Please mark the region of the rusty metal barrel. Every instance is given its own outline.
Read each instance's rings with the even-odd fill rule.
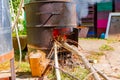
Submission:
[[[35,49],[49,50],[51,47],[52,33],[54,28],[63,28],[67,27],[68,28],[72,28],[70,27],[75,28],[76,26],[76,12],[75,5],[70,2],[70,0],[31,0],[31,2],[27,4],[25,4],[25,8],[27,24],[27,31],[28,43],[28,47],[37,48]]]
[[[53,1],[55,0],[51,1],[52,0],[48,1],[45,0],[45,1],[32,2],[28,4],[25,5],[25,9],[27,16],[26,14],[27,23],[27,27],[34,27],[32,26],[37,27],[76,27],[76,15],[75,6],[69,2],[63,1]]]

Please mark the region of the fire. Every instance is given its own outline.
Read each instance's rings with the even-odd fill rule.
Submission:
[[[58,40],[60,41],[64,41],[68,38],[69,32],[70,34],[69,28],[57,28],[59,29],[54,29],[53,32],[53,38]]]

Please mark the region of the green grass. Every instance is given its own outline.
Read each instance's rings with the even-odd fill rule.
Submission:
[[[113,39],[107,39],[107,42],[108,44],[113,43],[120,42],[119,40]]]
[[[26,73],[30,73],[31,72],[29,63],[27,62],[25,62],[25,56],[27,51],[22,51],[22,58],[21,65],[20,63],[18,70],[17,68],[17,72],[19,72],[24,73],[22,72]],[[20,55],[19,54],[19,50],[16,50],[15,53],[15,65],[18,66],[19,62]]]
[[[22,61],[20,65],[19,63],[19,51],[15,51],[14,55],[15,53],[14,57],[15,55],[15,64],[14,62],[15,68],[18,67],[19,64],[19,68],[15,69],[18,71],[16,72],[25,73],[26,74],[27,72],[27,74],[31,72],[29,63],[24,61],[24,56],[25,58],[26,51],[22,51],[22,56],[23,54],[22,59]],[[7,61],[1,64],[0,65],[0,71],[5,70],[9,70],[10,68],[10,61]],[[24,74],[23,73],[23,75],[24,75]]]
[[[20,31],[18,33],[19,36],[26,36],[26,32]],[[16,37],[16,32],[12,32],[12,37]]]
[[[115,49],[113,47],[107,44],[102,45],[99,49],[99,50],[104,51],[113,51]]]
[[[21,62],[21,63],[18,69],[17,68],[17,72],[24,72],[26,73],[29,72],[27,73],[31,72],[30,66],[28,62]]]
[[[83,80],[89,73],[89,71],[79,66],[77,66],[72,69],[68,69],[70,68],[65,69],[68,73],[72,75],[81,80]],[[76,80],[74,79],[68,75],[62,72],[61,73],[61,80]],[[52,80],[56,80],[55,71],[54,69],[52,72],[51,70],[51,72],[48,76],[49,79]]]
[[[104,53],[102,52],[97,52],[91,51],[89,56],[87,56],[88,59],[93,60],[99,60],[102,55],[103,57]]]
[[[77,38],[80,40],[102,40],[104,39],[96,38]]]
[[[81,80],[82,80],[86,77],[89,72],[89,71],[79,66],[77,66],[76,68],[75,66],[75,70],[71,73],[74,75]]]
[[[19,50],[15,50],[15,56],[14,54],[15,58],[15,61],[19,61],[20,55]],[[22,61],[26,61],[25,60],[26,51],[22,51]]]

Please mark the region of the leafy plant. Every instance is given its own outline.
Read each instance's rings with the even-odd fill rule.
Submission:
[[[26,35],[26,23],[25,16],[26,16],[24,12],[24,11],[23,9],[19,17],[16,25],[18,26],[18,34],[21,35]],[[14,13],[11,12],[11,15],[15,14],[14,15],[13,17],[12,15],[13,20],[12,18],[12,22],[14,22],[15,16],[16,15],[17,15],[20,3],[21,0],[12,0],[13,10],[14,8],[13,12],[14,10]],[[13,32],[13,36],[16,36],[16,34],[14,30]],[[11,6],[11,8],[12,8],[12,7]]]
[[[22,51],[22,60],[20,65],[18,66],[20,66],[17,70],[17,72],[21,72],[24,73],[22,72],[28,73],[26,72],[30,73],[31,71],[30,66],[28,62],[24,62],[25,60],[26,51]],[[19,54],[19,50],[15,50],[15,65],[17,66],[19,63],[19,57],[20,59]]]
[[[21,0],[12,0],[13,7],[14,9],[14,13],[17,14],[18,8]]]

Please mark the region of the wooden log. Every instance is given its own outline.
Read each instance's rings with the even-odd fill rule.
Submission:
[[[75,54],[78,54],[81,58],[83,62],[85,65],[86,69],[90,70],[91,73],[93,73],[94,79],[97,80],[101,80],[99,77],[99,76],[96,72],[94,68],[91,66],[89,62],[83,54],[85,53],[80,52],[76,46],[72,46],[67,43],[63,42],[62,44],[58,42],[57,41],[58,44],[71,52]]]
[[[51,59],[51,58],[53,55],[54,47],[52,47],[50,52],[49,53],[47,57],[47,59]]]
[[[110,80],[107,75],[106,75],[102,72],[98,70],[93,66],[94,68],[97,72],[99,74],[106,80]]]
[[[66,74],[72,78],[76,80],[81,80],[76,77],[72,75],[68,72],[59,67],[56,67],[52,64],[48,64],[54,67],[55,69],[59,69],[61,71],[65,74]]]
[[[57,49],[57,45],[55,41],[54,46],[54,55],[55,67],[59,67],[58,58],[57,52],[58,54]],[[56,72],[56,74],[57,80],[61,80],[60,72],[59,69],[55,68]]]

